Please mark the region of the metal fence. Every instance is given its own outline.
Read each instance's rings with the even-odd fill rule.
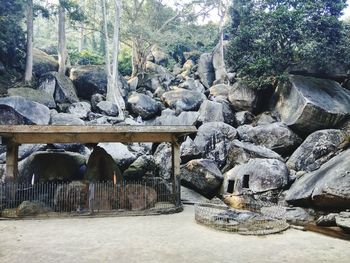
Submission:
[[[2,217],[9,217],[64,214],[67,215],[85,215],[109,213],[124,215],[137,215],[167,213],[175,212],[181,209],[179,183],[174,193],[172,185],[173,184],[161,179],[149,179],[138,181],[127,181],[117,184],[112,181],[91,183],[78,181],[60,183],[50,182],[33,184],[7,183],[0,183],[0,211]]]

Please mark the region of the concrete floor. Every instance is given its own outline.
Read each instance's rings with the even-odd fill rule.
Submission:
[[[178,214],[157,216],[139,217],[89,218],[36,220],[0,221],[0,263],[58,262],[62,263],[69,262],[129,262],[192,262],[221,262],[291,262],[295,263],[318,262],[350,262],[350,242],[332,238],[309,232],[304,232],[292,229],[280,234],[261,237],[245,236],[213,230],[194,223],[194,207],[186,206],[184,212]]]

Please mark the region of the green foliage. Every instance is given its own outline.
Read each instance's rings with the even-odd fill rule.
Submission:
[[[346,4],[346,0],[234,0],[234,9],[231,10],[232,16],[231,40],[227,57],[227,62],[241,77],[246,78],[257,87],[273,84],[277,80],[283,77],[288,68],[294,65],[303,65],[321,72],[327,72],[337,65],[350,65],[349,28],[339,19]]]
[[[24,59],[25,53],[25,37],[21,25],[24,17],[24,13],[25,1],[21,0],[1,0],[0,3],[0,60],[5,66],[10,67],[22,68],[22,63]]]
[[[122,47],[120,50],[118,60],[119,72],[124,76],[128,75],[130,76],[132,72],[132,62],[131,56],[132,58],[132,53],[131,49],[126,47]]]
[[[75,65],[100,65],[104,64],[104,60],[103,57],[98,54],[97,54],[92,51],[88,50],[84,50],[80,52],[79,52],[76,50],[71,50],[69,53],[70,59],[72,64]]]

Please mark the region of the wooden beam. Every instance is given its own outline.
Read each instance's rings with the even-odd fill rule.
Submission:
[[[7,144],[6,161],[6,174],[5,181],[11,181],[9,182],[15,181],[17,180],[18,170],[18,144],[12,142],[8,142]]]
[[[177,138],[174,138],[172,144],[172,171],[173,189],[173,193],[178,195],[179,196],[175,195],[175,205],[178,206],[181,204],[181,197],[180,192],[181,194],[180,184],[179,182],[181,178],[179,177],[181,176],[180,169],[180,145],[176,139]]]

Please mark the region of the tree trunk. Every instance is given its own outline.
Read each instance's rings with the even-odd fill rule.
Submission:
[[[65,23],[65,9],[64,9],[61,4],[59,7],[59,11],[58,16],[59,16],[58,23],[58,57],[59,69],[58,71],[60,75],[65,75],[66,67],[67,54],[66,45]]]
[[[26,57],[26,61],[25,74],[24,79],[26,83],[31,82],[32,78],[33,64],[33,0],[27,0],[27,19],[26,23],[27,27],[27,36]]]
[[[109,53],[109,44],[107,22],[106,4],[105,0],[101,0],[102,12],[102,16],[104,32],[105,52],[105,57],[107,80],[107,90],[106,99],[111,102],[116,104],[118,108],[119,113],[119,117],[124,119],[125,104],[119,85],[118,87],[119,82],[118,69],[118,63],[117,56],[118,54],[119,38],[120,16],[121,12],[121,0],[114,0],[115,8],[115,19],[114,24],[113,45],[113,49],[112,53],[113,55],[112,62],[113,60],[112,70],[111,67]]]

